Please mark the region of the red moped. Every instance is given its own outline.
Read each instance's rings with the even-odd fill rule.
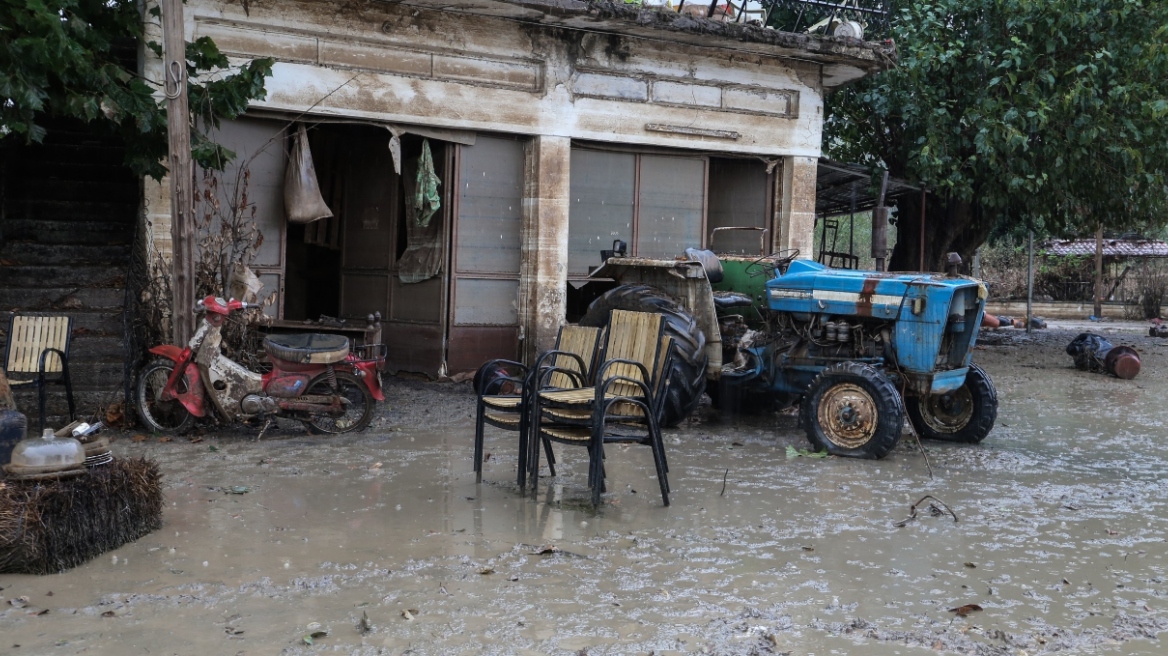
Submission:
[[[341,433],[363,429],[372,419],[376,401],[384,400],[380,374],[385,362],[386,349],[383,344],[367,345],[351,350],[347,337],[328,334],[268,335],[263,345],[273,368],[265,374],[255,373],[226,357],[221,351],[221,328],[230,314],[261,306],[208,295],[195,309],[203,315],[199,328],[185,349],[174,345],[157,345],[148,351],[161,357],[142,370],[136,390],[136,404],[140,419],[151,431],[181,433],[196,419],[213,415],[229,421],[259,420],[263,426],[261,436],[277,414],[302,421],[314,432]]]

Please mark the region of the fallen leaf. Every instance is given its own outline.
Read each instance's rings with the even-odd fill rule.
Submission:
[[[978,604],[968,604],[956,608],[952,608],[947,612],[954,612],[957,616],[962,617],[968,616],[970,613],[984,610]]]
[[[414,614],[408,609],[403,609],[401,612],[401,616],[408,621],[412,621],[414,618]]]
[[[136,434],[131,437],[132,442],[144,442],[149,438],[145,435],[141,434]]]
[[[479,575],[487,575],[494,574],[495,572],[494,567],[485,567],[479,570]]]
[[[966,562],[965,561],[964,566],[968,568],[976,568],[977,566],[975,563],[971,562]]]
[[[732,442],[732,446],[735,447],[740,447],[744,446],[744,444],[740,442]]]
[[[1070,583],[1068,579],[1064,578],[1063,577],[1062,582],[1065,585],[1070,585]]]
[[[218,451],[217,447],[212,445],[208,447],[209,452],[216,452]]]
[[[369,468],[372,470],[380,469],[383,466],[382,462],[376,462]]]
[[[492,454],[490,453],[486,453],[483,458],[483,462],[487,462],[491,458]]]
[[[37,616],[41,616],[45,615],[49,613],[49,609],[44,609],[34,614]]]
[[[45,595],[50,597],[55,595],[54,594],[52,591],[48,591]]]
[[[112,618],[116,616],[115,612],[111,610],[112,611],[109,611],[103,612],[101,616],[105,618]]]
[[[243,486],[234,486],[223,490],[229,494],[240,495],[250,492],[250,488]]]
[[[805,546],[800,547],[804,551],[811,552],[815,551],[813,547]]]
[[[203,439],[202,437],[192,437],[188,439],[190,443],[200,443],[204,440]]]
[[[159,442],[162,443],[168,443],[173,441],[172,437],[166,436],[168,437],[163,437],[159,438]]]
[[[540,547],[535,551],[536,555],[545,555],[559,553],[560,549],[552,545]]]
[[[305,634],[302,638],[303,643],[307,645],[313,645],[315,640],[316,639],[324,637],[328,635],[328,630],[318,630]]]
[[[786,448],[786,456],[788,459],[796,457],[823,458],[831,457],[826,451],[820,452],[816,452],[805,449],[799,449],[789,445]]]

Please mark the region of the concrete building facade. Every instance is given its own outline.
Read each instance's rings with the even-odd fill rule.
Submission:
[[[188,39],[208,36],[234,60],[273,56],[276,63],[265,100],[254,103],[245,118],[224,125],[214,137],[238,155],[218,186],[247,185],[248,213],[264,236],[251,267],[261,278],[270,316],[286,325],[323,315],[360,317],[381,311],[391,368],[435,375],[471,370],[488,357],[521,357],[550,346],[558,328],[587,305],[587,273],[616,238],[628,242],[631,255],[673,257],[689,246],[709,246],[713,228],[733,225],[769,228],[767,250],[796,248],[810,258],[825,93],[888,66],[893,46],[786,33],[624,5],[557,0],[472,0],[462,3],[311,0],[189,0],[185,6]],[[289,136],[298,124],[306,125],[323,198],[335,217],[304,226],[288,224],[282,199]],[[147,185],[145,214],[155,251],[169,253],[169,201],[165,182]],[[426,225],[410,208],[424,149],[430,153],[441,205]],[[146,54],[145,75],[161,80],[161,62]]]

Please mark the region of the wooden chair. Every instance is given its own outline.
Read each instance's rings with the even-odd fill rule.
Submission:
[[[528,446],[527,442],[530,392],[529,381],[535,372],[540,372],[547,385],[553,389],[580,387],[590,381],[601,333],[601,328],[566,325],[560,329],[554,349],[539,356],[532,368],[518,362],[502,359],[491,360],[481,366],[475,376],[475,386],[477,398],[474,466],[477,482],[481,482],[485,424],[520,434],[517,483],[522,489],[526,483]],[[550,466],[555,467],[550,444],[545,444]]]
[[[75,418],[75,406],[69,370],[68,357],[71,340],[71,319],[65,316],[13,315],[9,325],[5,357],[5,370],[11,387],[35,385],[39,392],[40,430],[44,430],[46,410],[46,385],[50,383],[65,385],[70,421]],[[14,379],[21,374],[36,376],[27,380]],[[50,374],[60,374],[59,378],[52,380],[46,377]]]
[[[532,400],[532,437],[528,440],[530,477],[534,488],[538,479],[538,442],[548,441],[585,446],[589,453],[589,485],[594,505],[598,505],[604,488],[604,443],[637,443],[651,446],[664,504],[669,505],[668,467],[661,438],[659,423],[662,401],[668,390],[667,366],[674,350],[671,338],[664,335],[664,322],[660,314],[614,310],[611,315],[601,363],[597,366],[593,386],[573,389],[537,388]]]

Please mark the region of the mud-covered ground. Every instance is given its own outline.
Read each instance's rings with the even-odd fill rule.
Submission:
[[[1055,329],[1030,336],[1012,331],[986,335],[975,357],[994,376],[1001,402],[997,427],[980,447],[926,443],[933,473],[909,436],[891,456],[879,462],[787,456],[787,446],[808,446],[790,414],[700,419],[667,434],[674,505],[662,507],[648,449],[636,446],[609,450],[609,493],[598,511],[588,505],[583,450],[560,448],[560,477],[543,477],[535,500],[515,488],[515,441],[509,433],[489,432],[484,482],[477,486],[472,471],[473,402],[468,386],[394,380],[384,412],[369,431],[353,436],[321,439],[287,427],[255,442],[249,434],[116,440],[116,454],[151,456],[167,474],[165,528],[62,575],[0,577],[0,654],[261,654],[282,653],[435,654],[963,654],[1163,654],[1158,634],[1168,628],[1167,511],[1168,340],[1112,335],[1142,351],[1144,371],[1133,382],[1075,371],[1062,350],[1075,332]],[[917,519],[902,526],[912,503],[929,493],[949,506],[960,521],[922,507]],[[972,604],[982,608],[961,616],[948,610]],[[30,599],[21,609],[7,602],[22,595]]]

